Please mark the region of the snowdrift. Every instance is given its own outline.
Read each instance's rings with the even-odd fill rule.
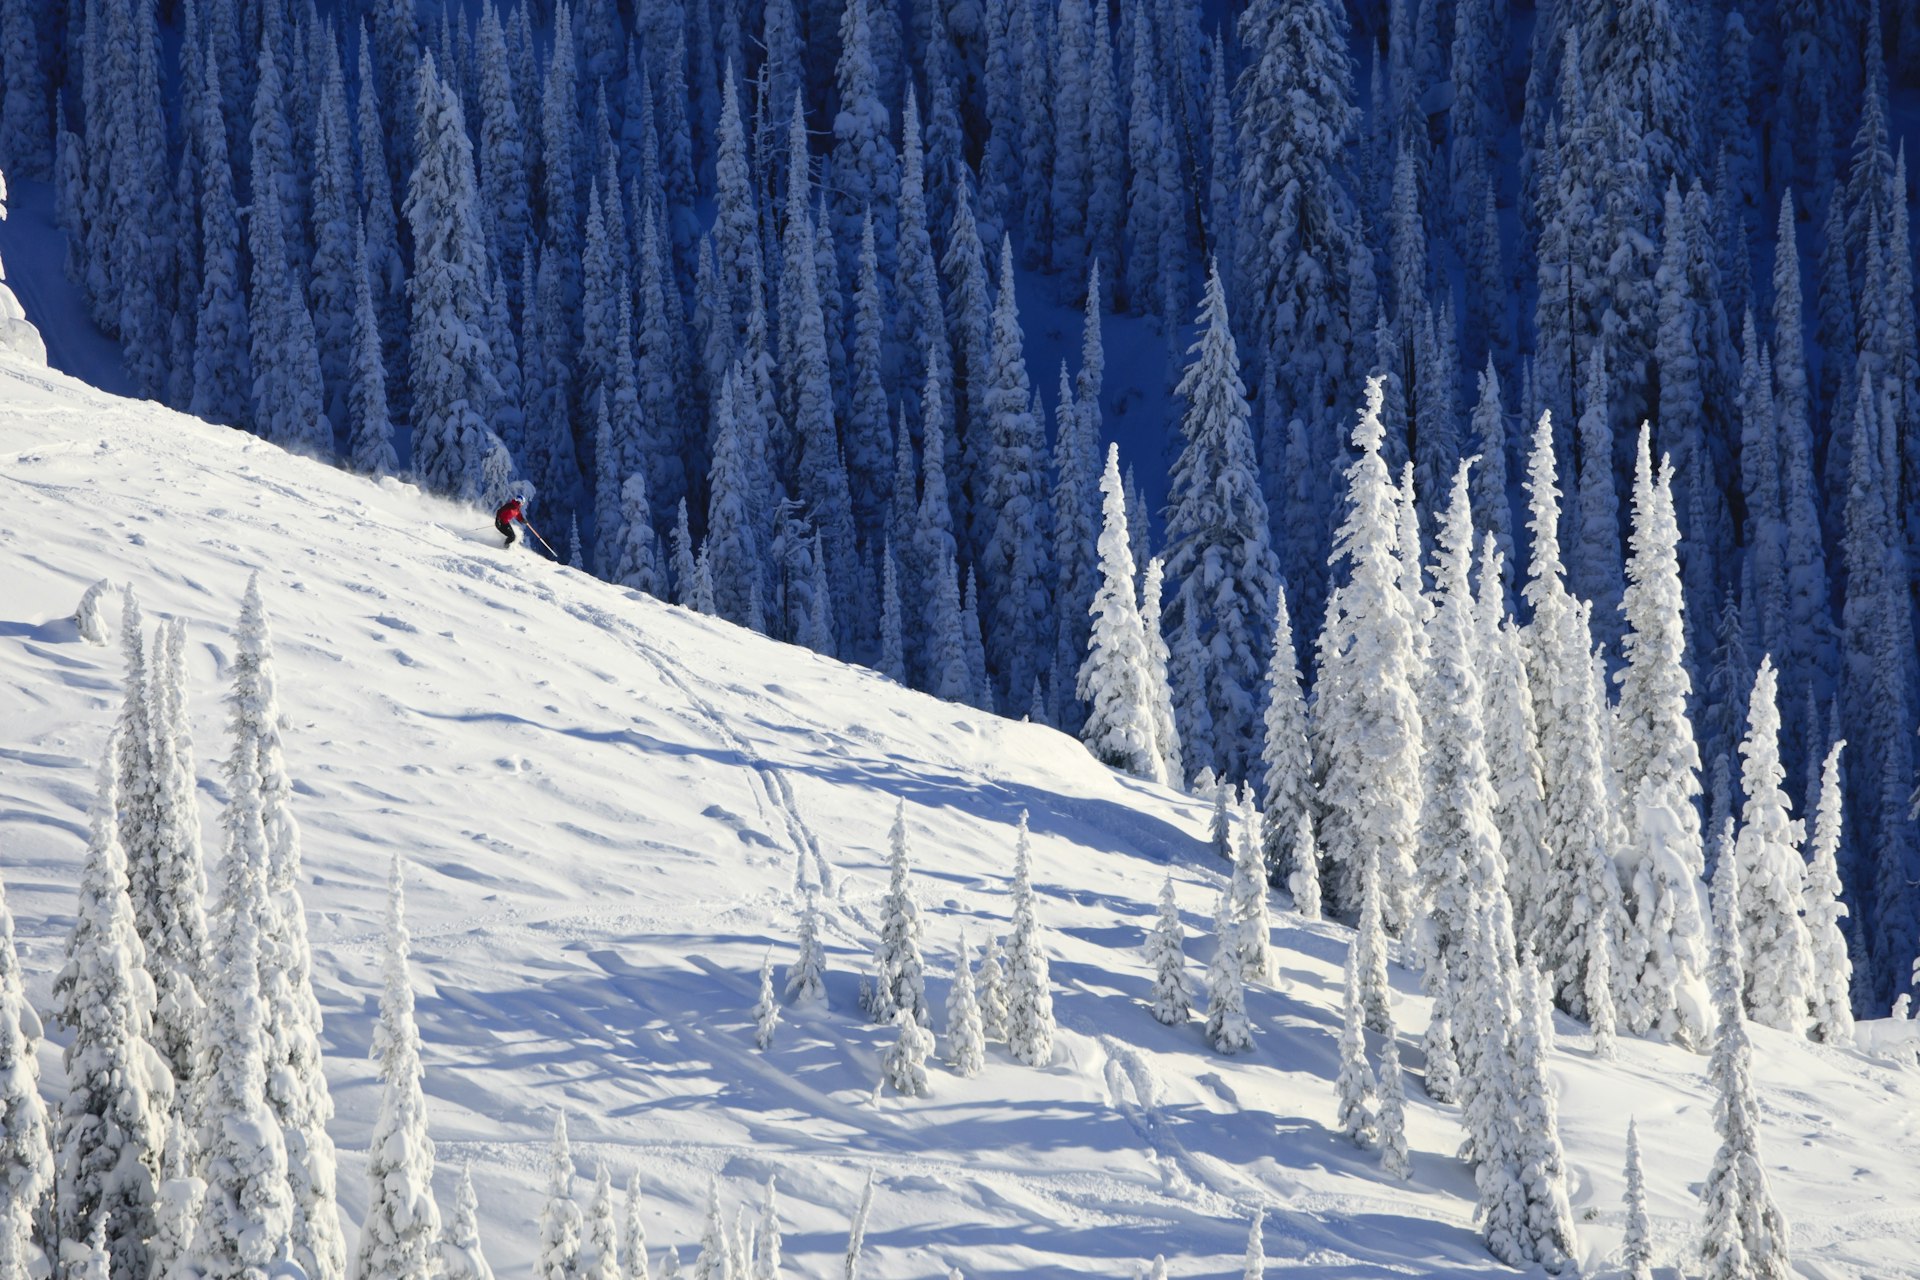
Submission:
[[[498,546],[487,515],[339,472],[256,440],[0,359],[0,462],[13,524],[0,578],[0,858],[34,998],[44,1005],[71,918],[93,768],[120,700],[118,650],[85,644],[69,619],[90,582],[134,583],[148,614],[187,620],[203,810],[213,839],[231,628],[247,575],[258,569],[274,630],[341,1160],[340,1200],[352,1220],[366,1204],[361,1159],[378,1099],[367,1046],[376,1008],[384,874],[392,849],[407,857],[416,989],[443,1204],[463,1162],[474,1168],[486,1250],[499,1275],[527,1273],[554,1111],[567,1112],[582,1198],[598,1163],[640,1176],[655,1267],[669,1244],[691,1262],[713,1174],[728,1216],[778,1177],[789,1273],[840,1276],[848,1220],[870,1170],[878,1185],[863,1274],[871,1277],[1128,1275],[1160,1253],[1174,1276],[1239,1274],[1249,1209],[1265,1206],[1268,1265],[1324,1277],[1502,1275],[1477,1240],[1457,1117],[1409,1088],[1414,1181],[1396,1184],[1331,1129],[1343,929],[1278,915],[1281,984],[1249,995],[1258,1047],[1234,1059],[1207,1052],[1198,1027],[1163,1028],[1146,1013],[1142,940],[1169,872],[1187,920],[1196,986],[1221,869],[1207,850],[1202,806],[1111,773],[1052,730],[998,720]],[[1920,1074],[1754,1029],[1768,1169],[1805,1276],[1920,1276]],[[944,1002],[962,926],[976,945],[1006,927],[1015,820],[1028,810],[1062,1033],[1050,1068],[1019,1067],[996,1045],[976,1080],[935,1070],[930,1099],[874,1098],[879,1054],[892,1037],[857,1010],[896,800],[904,802],[936,1009]],[[1638,1116],[1662,1266],[1690,1263],[1698,1187],[1715,1149],[1703,1058],[1630,1040],[1604,1065],[1564,1019],[1552,1061],[1586,1268],[1602,1272],[1619,1242],[1625,1124]],[[787,1011],[770,1051],[752,1047],[760,958],[791,959],[799,883],[825,886],[828,1006]],[[1415,1075],[1426,1012],[1413,973],[1394,969],[1404,1056]],[[57,1049],[47,1050],[46,1085],[61,1087]]]

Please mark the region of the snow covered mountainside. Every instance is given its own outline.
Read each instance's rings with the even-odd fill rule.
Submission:
[[[670,1244],[692,1261],[715,1175],[728,1221],[778,1178],[787,1274],[840,1276],[849,1220],[870,1171],[876,1183],[864,1276],[1129,1276],[1159,1253],[1174,1276],[1239,1274],[1251,1209],[1263,1207],[1269,1269],[1332,1277],[1505,1274],[1477,1238],[1458,1115],[1409,1089],[1413,1181],[1392,1181],[1333,1126],[1341,974],[1350,931],[1276,912],[1280,983],[1250,993],[1255,1050],[1229,1059],[1208,1051],[1198,1025],[1164,1028],[1142,1006],[1151,978],[1141,947],[1164,876],[1172,872],[1197,987],[1222,868],[1209,851],[1202,805],[1101,768],[1069,737],[963,708],[498,545],[484,514],[287,454],[254,437],[97,391],[56,373],[0,361],[0,471],[12,523],[0,580],[0,859],[33,1002],[44,1011],[70,923],[95,769],[122,696],[119,652],[84,643],[69,618],[86,587],[102,577],[137,588],[148,617],[186,620],[202,809],[213,854],[233,621],[249,574],[257,570],[272,623],[297,813],[348,1231],[365,1208],[364,1155],[379,1095],[368,1048],[379,992],[384,879],[392,850],[406,856],[416,992],[442,1204],[469,1161],[480,1196],[483,1244],[498,1275],[528,1274],[554,1113],[567,1113],[582,1198],[598,1164],[639,1175],[654,1266]],[[1767,1168],[1805,1276],[1920,1276],[1920,1074],[1755,1027],[1755,1071]],[[904,804],[936,1011],[944,1005],[961,929],[975,945],[1006,929],[1016,818],[1028,811],[1061,1031],[1050,1067],[1021,1067],[996,1044],[972,1080],[933,1066],[930,1098],[875,1097],[879,1055],[894,1037],[859,1012],[896,801]],[[1604,1275],[1620,1243],[1625,1126],[1638,1118],[1662,1277],[1693,1263],[1699,1188],[1715,1149],[1705,1057],[1628,1038],[1607,1064],[1565,1018],[1551,1059],[1584,1270]],[[825,886],[829,1004],[784,1012],[771,1049],[755,1049],[752,1013],[762,955],[791,960],[800,882]],[[1396,965],[1396,1016],[1411,1076],[1426,1015],[1416,975]],[[57,1048],[41,1064],[49,1094],[61,1088]]]

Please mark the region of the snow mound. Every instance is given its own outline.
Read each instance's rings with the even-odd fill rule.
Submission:
[[[186,620],[204,818],[215,819],[232,626],[247,575],[258,569],[273,626],[337,1123],[343,1208],[357,1221],[378,1090],[367,1050],[378,999],[385,867],[394,848],[407,857],[416,991],[443,1205],[471,1161],[486,1251],[499,1275],[528,1273],[553,1112],[568,1112],[583,1197],[597,1163],[639,1172],[651,1248],[694,1257],[709,1174],[718,1177],[728,1219],[777,1174],[789,1273],[838,1276],[849,1221],[870,1172],[877,1179],[865,1276],[1127,1276],[1160,1253],[1175,1276],[1238,1274],[1251,1208],[1265,1207],[1268,1266],[1323,1275],[1506,1275],[1478,1243],[1457,1115],[1408,1090],[1413,1181],[1392,1182],[1332,1128],[1344,928],[1276,913],[1277,984],[1248,993],[1255,1049],[1227,1060],[1206,1051],[1199,1026],[1156,1023],[1145,941],[1169,870],[1196,987],[1222,868],[1207,851],[1205,806],[1098,766],[1075,741],[902,690],[883,679],[500,548],[486,514],[345,474],[239,434],[93,390],[15,356],[0,358],[0,463],[15,527],[0,582],[0,850],[33,997],[44,1005],[70,921],[93,769],[120,697],[118,656],[77,636],[73,603],[99,578],[135,584],[149,616]],[[1920,1277],[1911,1187],[1920,1183],[1920,1074],[1754,1029],[1768,1171],[1805,1275]],[[1051,1066],[1025,1068],[994,1043],[973,1079],[929,1060],[929,1098],[874,1095],[882,1053],[899,1037],[860,1015],[857,994],[879,923],[889,824],[902,800],[938,1029],[943,1027],[961,929],[977,944],[1008,931],[1016,822],[1030,813],[1035,901],[1047,930],[1059,1031]],[[1715,1150],[1704,1058],[1628,1040],[1606,1065],[1565,1021],[1551,1057],[1585,1268],[1602,1271],[1620,1242],[1626,1119],[1639,1117],[1660,1265],[1690,1264],[1698,1187]],[[770,1049],[754,1047],[760,960],[771,945],[782,991],[805,886],[819,886],[827,1002],[784,1007]],[[1396,1016],[1411,1073],[1427,1012],[1414,975],[1395,967]]]

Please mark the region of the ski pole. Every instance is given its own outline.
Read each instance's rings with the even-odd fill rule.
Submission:
[[[528,522],[523,517],[521,522],[547,552],[552,559],[559,563],[560,558],[551,546],[535,527]]]

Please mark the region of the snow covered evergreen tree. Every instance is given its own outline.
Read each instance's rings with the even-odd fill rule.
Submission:
[[[387,475],[399,470],[387,391],[387,372],[382,356],[380,331],[375,307],[364,232],[355,235],[352,326],[347,396],[347,466],[366,475]]]
[[[1237,19],[1239,45],[1249,54],[1238,81],[1239,113],[1233,194],[1240,224],[1231,233],[1240,257],[1237,273],[1254,350],[1272,366],[1276,421],[1301,418],[1314,435],[1332,435],[1349,401],[1341,391],[1362,369],[1352,320],[1350,265],[1355,262],[1361,222],[1351,191],[1347,159],[1358,125],[1347,47],[1348,27],[1343,7],[1329,0],[1256,0]]]
[[[1370,1029],[1384,1033],[1392,1026],[1391,1009],[1392,990],[1388,972],[1388,940],[1384,928],[1383,885],[1378,866],[1371,861],[1361,869],[1360,901],[1352,946],[1357,956],[1355,962],[1359,985],[1359,994],[1365,1013],[1366,1024]]]
[[[1743,997],[1748,1015],[1763,1025],[1790,1032],[1805,1030],[1813,990],[1811,942],[1803,919],[1805,868],[1798,851],[1801,824],[1790,818],[1778,748],[1777,677],[1770,658],[1762,658],[1748,705],[1749,732],[1742,746],[1742,788],[1746,799],[1732,856],[1739,862],[1737,920],[1743,964]]]
[[[778,1005],[774,996],[771,948],[764,955],[760,972],[759,995],[752,1011],[755,1022],[755,1045],[763,1051],[771,1047],[778,1018]]]
[[[201,283],[196,305],[190,410],[194,415],[221,424],[238,426],[252,423],[249,316],[241,278],[240,231],[218,78],[209,76],[194,144],[201,167],[200,187]]]
[[[1271,919],[1268,902],[1268,875],[1262,853],[1261,816],[1254,807],[1249,792],[1243,785],[1239,810],[1239,824],[1229,888],[1233,917],[1239,928],[1237,940],[1240,949],[1242,974],[1245,981],[1269,984],[1273,981],[1275,962],[1271,939]]]
[[[1652,1035],[1697,1049],[1705,1046],[1705,1008],[1696,995],[1705,961],[1696,887],[1704,870],[1699,808],[1699,757],[1687,708],[1693,691],[1685,659],[1684,595],[1677,552],[1680,535],[1673,509],[1673,465],[1663,457],[1656,480],[1652,464],[1650,429],[1643,425],[1636,451],[1632,545],[1622,606],[1627,628],[1622,644],[1627,666],[1617,674],[1621,695],[1614,718],[1612,753],[1619,794],[1627,804],[1628,837],[1619,873],[1626,890],[1626,928],[1617,957],[1625,1026],[1633,1035]]]
[[[1617,637],[1617,619],[1622,593],[1619,506],[1615,485],[1613,434],[1610,415],[1609,376],[1605,346],[1597,341],[1592,347],[1577,426],[1580,467],[1572,517],[1573,542],[1568,563],[1569,588],[1575,596],[1592,604],[1604,640],[1611,642]]]
[[[984,1033],[990,1039],[1006,1040],[1008,1029],[1009,995],[1005,960],[1001,937],[990,934],[983,955],[978,975],[979,995]]]
[[[1026,810],[1021,811],[1018,827],[1012,893],[1013,904],[1006,967],[1006,1023],[1008,1048],[1016,1059],[1028,1065],[1047,1065],[1052,1059],[1055,1028],[1051,987],[1043,926],[1038,919],[1031,879],[1031,863]]]
[[[317,134],[311,184],[311,223],[314,246],[306,288],[316,340],[326,416],[335,427],[347,424],[349,414],[347,401],[352,351],[356,242],[360,235],[352,168],[351,131],[347,118],[343,75],[336,48],[325,53],[326,66],[316,111]]]
[[[647,1253],[647,1240],[644,1223],[641,1217],[641,1194],[639,1174],[636,1170],[629,1172],[621,1246],[621,1255],[624,1267],[624,1280],[650,1280],[650,1270]],[[769,1215],[771,1215],[771,1197],[772,1183],[769,1179]]]
[[[550,1153],[546,1199],[539,1217],[540,1245],[534,1273],[538,1280],[577,1280],[582,1262],[584,1219],[571,1190],[573,1167],[564,1111],[556,1114]]]
[[[53,157],[51,119],[46,72],[40,56],[35,7],[30,0],[11,0],[0,8],[0,50],[4,50],[5,85],[4,106],[0,110],[0,168],[21,178],[41,180],[48,176]]]
[[[1811,836],[1803,893],[1803,909],[1811,956],[1811,1035],[1821,1042],[1845,1044],[1853,1039],[1851,995],[1852,966],[1843,919],[1851,913],[1843,898],[1843,886],[1837,866],[1837,854],[1841,844],[1841,808],[1840,757],[1846,743],[1840,739],[1833,744],[1821,768],[1818,802]]]
[[[578,1273],[582,1280],[624,1280],[619,1255],[619,1237],[611,1175],[604,1161],[596,1166],[595,1188],[584,1217],[584,1237]]]
[[[1391,1027],[1384,1037],[1378,1077],[1378,1118],[1380,1157],[1383,1170],[1390,1176],[1404,1181],[1412,1176],[1412,1164],[1405,1131],[1405,1097],[1397,1034]]]
[[[1627,1223],[1622,1248],[1622,1261],[1627,1273],[1627,1280],[1652,1280],[1652,1253],[1651,1224],[1648,1216],[1644,1177],[1636,1122],[1630,1117],[1626,1146],[1625,1187],[1622,1198],[1626,1209]]]
[[[427,1126],[420,1047],[409,968],[410,936],[405,923],[403,862],[396,851],[390,863],[382,999],[371,1050],[382,1075],[382,1095],[368,1157],[369,1208],[362,1225],[355,1271],[361,1277],[391,1277],[395,1280],[433,1280],[440,1270],[441,1217],[433,1195],[434,1148]]]
[[[1170,654],[1161,626],[1164,564],[1158,556],[1148,560],[1142,588],[1141,621],[1146,643],[1147,661],[1146,667],[1148,702],[1155,744],[1166,783],[1177,788],[1185,782],[1184,757],[1173,700],[1170,669]]]
[[[0,1266],[13,1275],[34,1275],[41,1260],[34,1237],[54,1184],[55,1172],[49,1140],[48,1117],[41,1095],[38,1056],[42,1024],[27,1000],[14,941],[13,919],[0,889],[0,1118],[0,1240]]]
[[[1154,972],[1150,1010],[1156,1019],[1166,1025],[1183,1025],[1191,1016],[1192,1011],[1187,980],[1185,975],[1184,932],[1170,872],[1163,884],[1156,924],[1147,932],[1146,957]]]
[[[1320,918],[1322,909],[1321,878],[1317,842],[1314,837],[1311,818],[1304,816],[1297,823],[1295,838],[1291,847],[1291,871],[1286,885],[1294,899],[1295,909],[1304,919],[1313,920]]]
[[[1210,734],[1192,709],[1177,706],[1187,767],[1212,766],[1219,775],[1235,781],[1251,776],[1258,757],[1258,694],[1270,650],[1263,630],[1277,591],[1280,565],[1270,546],[1269,515],[1259,481],[1248,406],[1217,263],[1211,267],[1199,315],[1202,333],[1189,351],[1193,358],[1176,391],[1185,404],[1181,426],[1184,443],[1171,477],[1166,520],[1168,577],[1182,584],[1176,614],[1198,613],[1191,623],[1201,647]]]
[[[440,1268],[444,1280],[493,1280],[493,1272],[483,1253],[479,1233],[479,1209],[472,1181],[471,1164],[463,1165],[460,1180],[456,1183],[454,1212],[440,1243]]]
[[[1456,978],[1470,967],[1479,914],[1483,869],[1502,856],[1493,814],[1497,804],[1485,747],[1484,694],[1474,648],[1482,641],[1469,579],[1473,539],[1468,463],[1462,462],[1453,483],[1451,503],[1438,530],[1435,567],[1436,603],[1427,631],[1431,648],[1422,697],[1425,756],[1417,863],[1427,920],[1421,932],[1425,988],[1434,1001],[1433,1026],[1447,1033],[1428,1032],[1428,1093],[1450,1094],[1455,1072],[1451,1027],[1459,991]]]
[[[1252,1027],[1245,1010],[1246,971],[1242,941],[1245,925],[1236,914],[1230,892],[1223,890],[1215,910],[1215,929],[1212,953],[1207,972],[1207,1006],[1205,1014],[1205,1031],[1209,1044],[1218,1052],[1230,1054],[1253,1048]]]
[[[260,88],[256,108],[255,176],[248,239],[252,268],[249,327],[253,412],[250,420],[256,433],[286,448],[325,458],[333,453],[332,429],[325,416],[321,370],[312,320],[290,256],[299,246],[286,243],[281,184],[260,177],[267,158],[258,139],[260,112],[284,129],[279,113],[279,72],[271,51],[263,47],[260,62]]]
[[[617,539],[613,552],[609,581],[657,596],[663,593],[664,587],[656,560],[656,535],[654,530],[644,470],[635,470],[627,476],[621,487]]]
[[[489,424],[502,396],[485,330],[489,288],[485,242],[481,232],[472,150],[457,90],[439,78],[430,55],[422,63],[417,99],[419,130],[413,147],[418,161],[411,175],[404,210],[413,236],[414,268],[407,287],[412,309],[409,329],[412,467],[428,487],[470,502],[483,498],[483,467],[492,453],[505,450]]]
[[[1098,541],[1100,513],[1099,446],[1101,418],[1100,394],[1105,360],[1101,331],[1100,271],[1097,263],[1090,269],[1083,323],[1082,362],[1077,391],[1068,381],[1064,360],[1061,366],[1053,457],[1054,479],[1051,507],[1053,518],[1053,562],[1057,576],[1056,658],[1050,682],[1063,697],[1061,709],[1069,726],[1080,720],[1081,708],[1065,699],[1069,677],[1082,660],[1090,627],[1090,611],[1098,586]],[[1140,531],[1129,529],[1130,536],[1137,537]]]
[[[206,1035],[199,1044],[194,1076],[198,1158],[206,1183],[188,1256],[194,1274],[233,1280],[261,1272],[284,1253],[291,1238],[295,1208],[285,1141],[268,1099],[269,1043],[262,1030],[269,1021],[265,1005],[278,994],[263,983],[264,935],[276,925],[269,880],[271,857],[262,778],[257,757],[236,761],[222,822],[224,832],[220,898],[212,923]]]
[[[1264,1280],[1266,1273],[1263,1234],[1265,1207],[1255,1206],[1249,1226],[1248,1242],[1243,1264],[1243,1280]]]
[[[1336,1082],[1338,1104],[1337,1121],[1344,1133],[1361,1149],[1370,1149],[1378,1141],[1376,1081],[1366,1055],[1365,1036],[1366,1013],[1361,993],[1360,962],[1358,947],[1349,948],[1344,973],[1341,1035],[1339,1042],[1339,1070]]]
[[[144,890],[133,908],[146,950],[146,965],[155,985],[154,1045],[166,1060],[176,1083],[176,1110],[183,1112],[195,1048],[202,1031],[203,1003],[200,991],[207,965],[207,926],[203,903],[206,888],[193,745],[187,707],[184,622],[176,618],[158,628],[150,671],[150,705],[153,821],[148,868],[140,881]]]
[[[66,963],[53,982],[56,1016],[72,1036],[64,1052],[68,1089],[59,1103],[54,1143],[57,1174],[53,1225],[58,1241],[80,1241],[102,1222],[115,1276],[145,1276],[154,1229],[152,1213],[173,1083],[152,1043],[153,987],[142,966],[144,955],[127,893],[126,854],[119,835],[118,742],[111,736],[100,769],[74,925],[66,946]],[[77,1275],[81,1269],[62,1260],[62,1275]]]
[[[757,529],[759,522],[753,505],[758,477],[749,469],[755,443],[754,425],[740,405],[740,366],[736,363],[728,369],[713,402],[714,442],[710,474],[706,540],[701,549],[713,581],[714,607],[721,617],[744,626],[747,621],[750,601],[764,570]]]
[[[807,890],[799,921],[797,943],[798,953],[794,963],[788,969],[785,997],[789,1002],[800,1004],[824,1002],[826,996],[824,982],[824,957],[820,936],[820,916],[817,890]]]
[[[992,316],[990,362],[980,390],[985,433],[974,483],[975,540],[980,552],[978,566],[990,613],[982,618],[990,669],[1007,698],[1022,697],[1045,667],[1052,648],[1048,594],[1050,518],[1046,493],[1044,424],[1034,411],[1022,345],[1010,241],[1002,241],[1000,285]]]
[[[1094,621],[1086,657],[1078,672],[1077,696],[1090,707],[1081,735],[1096,758],[1131,775],[1156,782],[1167,781],[1157,740],[1147,642],[1135,596],[1136,575],[1130,547],[1118,460],[1118,444],[1109,445],[1101,486],[1103,523],[1099,541],[1101,582],[1092,605]]]
[[[840,109],[833,122],[832,189],[835,238],[846,253],[859,244],[862,222],[871,210],[877,220],[875,230],[879,261],[890,277],[896,258],[895,209],[900,192],[897,154],[891,143],[891,125],[881,68],[877,65],[875,39],[876,15],[869,0],[851,0],[843,10],[839,21],[840,53],[835,75]],[[842,276],[853,275],[850,262],[843,264]]]
[[[1384,384],[1378,376],[1369,379],[1365,404],[1352,438],[1360,456],[1347,468],[1349,512],[1334,538],[1333,564],[1349,566],[1348,579],[1332,592],[1319,642],[1320,681],[1317,694],[1315,732],[1325,759],[1321,796],[1325,812],[1320,834],[1330,866],[1329,896],[1336,910],[1356,909],[1366,867],[1379,867],[1386,888],[1410,880],[1421,797],[1419,778],[1420,716],[1415,690],[1414,622],[1396,559],[1396,493],[1382,456]],[[1388,923],[1397,929],[1408,921],[1396,918]]]
[[[1714,1120],[1721,1143],[1702,1190],[1705,1218],[1701,1248],[1707,1276],[1717,1280],[1751,1277],[1782,1280],[1791,1273],[1787,1224],[1773,1201],[1759,1150],[1758,1115],[1750,1078],[1752,1049],[1746,1026],[1744,956],[1740,876],[1743,861],[1735,852],[1731,819],[1723,830],[1713,885],[1714,934],[1711,973],[1716,1019],[1708,1076],[1716,1094]]]
[[[1528,476],[1533,538],[1525,595],[1535,612],[1526,634],[1529,683],[1536,707],[1546,820],[1542,831],[1543,859],[1530,883],[1516,884],[1516,902],[1539,905],[1538,919],[1517,916],[1521,929],[1530,923],[1546,964],[1556,978],[1560,1005],[1578,1018],[1586,1015],[1587,959],[1596,929],[1614,927],[1620,907],[1611,843],[1612,830],[1601,704],[1593,677],[1587,607],[1568,593],[1562,575],[1557,534],[1559,517],[1551,416],[1543,414],[1536,429]],[[1516,860],[1516,880],[1527,870]]]
[[[1275,584],[1275,621],[1271,656],[1265,684],[1262,757],[1265,773],[1262,806],[1267,874],[1274,883],[1285,883],[1294,870],[1291,855],[1300,820],[1311,820],[1316,807],[1307,708],[1301,684],[1284,583]]]
[[[310,981],[312,961],[301,891],[300,829],[291,808],[292,783],[285,766],[270,632],[256,576],[248,584],[236,630],[229,726],[234,743],[225,768],[230,781],[250,771],[259,776],[263,819],[268,846],[267,882],[272,908],[262,912],[260,964],[265,1020],[267,1101],[282,1129],[294,1202],[292,1252],[313,1280],[341,1280],[347,1268],[335,1194],[335,1150],[325,1128],[332,1117],[332,1103],[321,1064],[321,1012]]]
[[[925,995],[925,969],[920,948],[922,932],[920,910],[908,880],[910,869],[903,801],[898,803],[889,836],[889,885],[883,901],[881,931],[874,958],[874,972],[870,986],[865,986],[868,1013],[876,1022],[892,1023],[896,1010],[904,1009],[921,1025],[931,1025],[931,1012]]]
[[[970,949],[963,929],[960,936],[952,985],[948,996],[946,1033],[948,1040],[947,1061],[963,1078],[977,1076],[984,1066],[985,1035],[979,1003],[976,997]]]
[[[1513,1087],[1511,1121],[1517,1140],[1515,1155],[1519,1182],[1526,1205],[1523,1242],[1526,1257],[1556,1274],[1576,1265],[1578,1255],[1573,1216],[1568,1197],[1567,1169],[1558,1131],[1556,1099],[1546,1068],[1546,1053],[1550,1046],[1539,1030],[1550,1016],[1545,982],[1534,982],[1523,966],[1515,1021],[1509,1031],[1508,1068]]]
[[[925,1097],[928,1092],[928,1081],[924,1064],[933,1047],[933,1035],[919,1023],[908,1007],[895,1007],[891,1021],[898,1030],[897,1040],[883,1053],[881,1061],[881,1083],[906,1097]]]

